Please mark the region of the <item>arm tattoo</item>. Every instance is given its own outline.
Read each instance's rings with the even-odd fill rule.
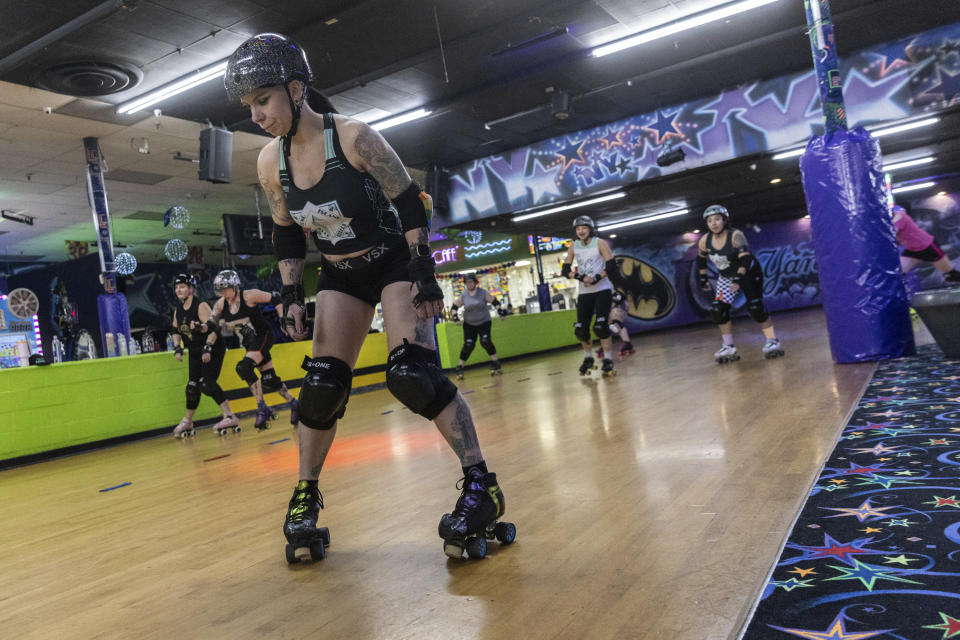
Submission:
[[[267,198],[271,214],[274,220],[282,221],[293,220],[286,208],[284,196],[275,190],[265,175],[260,175],[259,180],[262,190]]]
[[[732,241],[733,247],[734,247],[743,251],[749,251],[748,243],[745,236],[742,232],[738,230],[733,233]]]
[[[464,467],[479,462],[482,458],[478,439],[470,410],[462,396],[458,393],[455,397],[456,411],[451,428],[451,445]]]
[[[370,169],[369,173],[374,177],[389,197],[395,197],[401,194],[411,183],[411,179],[396,153],[376,131],[367,125],[362,125],[355,141],[355,149],[360,157]]]
[[[405,237],[408,242],[408,248],[410,249],[411,255],[415,257],[417,254],[416,249],[418,245],[429,245],[429,230],[425,227],[421,227],[417,229],[411,229],[405,233]]]
[[[305,263],[305,259],[295,259],[291,258],[278,261],[278,268],[280,272],[283,284],[288,285],[299,284],[301,281]]]

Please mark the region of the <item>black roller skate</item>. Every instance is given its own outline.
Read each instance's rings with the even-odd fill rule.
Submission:
[[[259,431],[261,431],[269,428],[268,422],[276,417],[272,410],[269,406],[265,405],[257,409],[254,427]]]
[[[612,359],[608,358],[604,358],[602,362],[601,373],[603,377],[611,377],[616,375],[616,371],[614,369],[614,365]]]
[[[493,376],[498,375],[502,375],[502,366],[498,359],[497,361],[491,361],[490,370],[490,375]]]
[[[463,365],[459,365],[456,367],[455,374],[457,379],[459,380],[463,380],[464,378],[464,369]]]
[[[765,358],[769,359],[783,356],[785,353],[780,343],[779,339],[775,338],[767,339],[762,349]]]
[[[622,343],[621,347],[619,351],[619,356],[622,361],[626,357],[635,353],[635,349],[631,342],[627,341],[627,342]]]
[[[437,531],[444,541],[443,548],[446,555],[451,558],[462,559],[465,550],[469,558],[478,559],[486,555],[487,548],[486,541],[496,539],[502,544],[511,544],[517,535],[514,523],[496,521],[505,511],[505,500],[494,473],[485,473],[473,467],[458,484],[462,483],[462,491],[453,512],[442,517]]]
[[[290,401],[290,422],[293,427],[297,426],[299,419],[299,405],[298,400],[294,399]]]
[[[283,528],[284,534],[288,542],[285,548],[286,559],[289,564],[306,560],[319,561],[325,557],[325,549],[330,543],[330,535],[327,527],[316,528],[319,511],[323,506],[322,496],[315,484],[302,479],[298,484],[290,501]]]
[[[579,368],[579,374],[582,376],[588,375],[591,370],[595,368],[594,365],[594,358],[590,356],[586,356],[583,361]]]

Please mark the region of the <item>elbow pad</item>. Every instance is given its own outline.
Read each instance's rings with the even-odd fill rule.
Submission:
[[[561,267],[561,276],[565,278],[569,278],[571,271],[571,264],[567,263],[563,263]]]
[[[454,304],[451,308],[451,315],[456,316],[460,307],[458,305]]]
[[[605,262],[604,270],[608,278],[610,279],[612,283],[617,284],[622,281],[620,270],[617,262],[615,258],[612,258]]]
[[[706,256],[703,256],[698,254],[696,258],[696,268],[699,270],[707,270],[707,260]]]
[[[432,215],[432,198],[415,183],[411,182],[410,186],[392,201],[398,211],[402,232],[425,227],[429,229]]]
[[[301,227],[297,224],[287,225],[281,225],[274,223],[272,238],[276,254],[279,260],[292,259],[305,259],[306,255],[306,238]]]
[[[496,308],[501,306],[501,302],[497,298],[493,298],[491,304]]]

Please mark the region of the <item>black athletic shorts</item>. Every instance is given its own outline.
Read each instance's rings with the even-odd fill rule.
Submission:
[[[479,325],[474,325],[467,323],[463,323],[463,327],[464,341],[473,340],[471,341],[476,341],[478,336],[490,336],[492,324],[490,320]]]
[[[912,251],[905,248],[901,255],[929,262],[935,262],[940,259],[945,255],[940,247],[934,242],[923,250],[917,251]]]
[[[401,240],[393,244],[384,243],[376,246],[363,255],[334,263],[325,259],[321,260],[321,273],[318,285],[318,291],[331,290],[341,292],[361,300],[373,307],[380,302],[382,292],[385,287],[396,282],[411,282],[407,266],[410,260],[409,250]]]

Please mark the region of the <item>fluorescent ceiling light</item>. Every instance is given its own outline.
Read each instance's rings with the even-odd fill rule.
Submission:
[[[668,218],[684,215],[690,212],[687,208],[679,210],[650,215],[634,219],[602,226],[598,227],[599,232],[630,226],[647,223]]]
[[[423,108],[415,110],[369,123],[373,129],[382,131],[388,128],[419,119],[430,115],[433,111]]]
[[[772,3],[778,0],[743,0],[738,2],[733,2],[715,9],[688,16],[666,24],[651,28],[595,48],[591,53],[596,58],[628,48],[649,42],[747,11]]]
[[[901,132],[931,125],[939,121],[938,116],[924,119],[884,128],[870,129],[871,134],[875,137],[880,137]]]
[[[225,60],[212,66],[189,75],[140,97],[119,105],[117,109],[117,114],[129,114],[153,105],[173,96],[181,93],[210,80],[221,77],[224,73],[228,62]]]
[[[555,207],[532,213],[516,216],[512,218],[512,222],[518,222],[563,211],[590,205],[623,197],[627,194],[622,191],[617,192],[571,204]]]
[[[921,183],[912,184],[894,188],[890,192],[894,194],[922,189],[934,186],[937,183],[934,181],[929,181]]]
[[[906,161],[898,162],[883,166],[883,171],[891,171],[899,169],[931,163],[936,159],[932,156],[921,158]]]
[[[770,180],[770,184],[778,184],[783,181],[782,180],[782,179],[778,177]]]
[[[799,156],[803,154],[805,150],[805,147],[795,149],[779,153],[772,156],[772,160],[779,160]]]

